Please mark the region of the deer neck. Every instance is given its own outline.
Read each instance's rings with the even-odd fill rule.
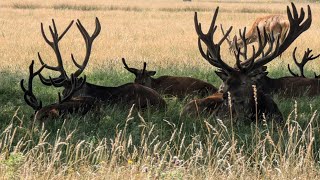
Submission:
[[[154,89],[155,87],[159,86],[160,80],[158,78],[154,78],[150,77],[150,88]]]
[[[265,92],[267,94],[273,93],[275,89],[279,89],[277,88],[279,85],[279,81],[278,79],[274,79],[267,76],[266,76],[262,78],[261,77],[260,83],[259,85],[263,92]]]

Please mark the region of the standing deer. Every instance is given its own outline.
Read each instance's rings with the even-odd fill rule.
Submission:
[[[265,29],[267,35],[273,34],[274,37],[280,37],[280,44],[283,43],[285,37],[290,25],[288,20],[285,16],[279,15],[269,15],[267,16],[261,17],[256,19],[247,33],[245,33],[246,29],[245,27],[244,31],[245,35],[245,40],[241,38],[234,37],[232,42],[227,36],[227,41],[230,47],[230,51],[236,52],[238,48],[242,48],[247,45],[244,44],[250,44],[256,42],[258,42],[259,38],[259,36],[263,36],[265,34],[260,34],[260,32],[264,32]],[[221,29],[223,34],[225,33],[224,32],[221,24]]]
[[[86,82],[85,82],[81,88],[75,92],[74,91],[73,97],[82,96],[87,96],[95,98],[98,100],[108,104],[113,104],[122,103],[130,106],[135,103],[137,108],[145,108],[149,106],[165,107],[166,105],[165,101],[162,98],[157,92],[151,89],[138,84],[130,83],[125,84],[117,87],[108,87],[96,85]],[[53,40],[51,41],[48,39],[44,32],[43,24],[41,22],[41,29],[42,35],[48,45],[54,50],[58,64],[57,66],[50,66],[44,63],[44,62],[39,52],[38,55],[39,60],[44,67],[44,68],[61,73],[59,77],[51,78],[52,77],[46,78],[40,73],[39,74],[40,79],[43,84],[50,86],[52,85],[56,87],[64,87],[63,96],[65,96],[71,89],[72,84],[70,79],[67,74],[64,68],[63,63],[62,57],[59,48],[59,42],[70,28],[73,23],[73,20],[60,36],[59,36],[54,20],[52,20],[53,24],[53,28],[49,25],[50,32]],[[83,37],[85,41],[86,47],[86,52],[82,65],[78,64],[73,54],[71,54],[71,58],[73,62],[78,69],[77,71],[73,73],[77,81],[82,81],[82,78],[78,78],[81,73],[83,72],[89,61],[92,47],[92,43],[99,34],[101,30],[101,26],[97,17],[95,21],[96,27],[94,32],[91,37],[78,19],[76,24]]]
[[[72,78],[71,82],[72,88],[64,98],[61,97],[59,92],[59,102],[49,105],[42,107],[42,101],[37,100],[37,99],[33,92],[33,80],[35,76],[39,75],[42,70],[43,70],[44,66],[41,67],[38,71],[34,72],[34,62],[33,60],[29,67],[29,71],[28,88],[25,88],[24,83],[24,79],[21,80],[20,85],[24,93],[24,98],[26,103],[35,110],[35,120],[43,121],[49,118],[57,118],[70,113],[77,113],[86,114],[90,110],[95,107],[97,107],[99,103],[95,99],[91,97],[84,97],[72,98],[72,94],[78,89],[82,87],[85,81],[85,77],[80,84],[76,84],[78,83],[73,75],[70,77]]]
[[[189,77],[166,76],[161,76],[157,78],[153,78],[157,71],[149,71],[145,69],[147,65],[145,61],[144,64],[143,69],[139,70],[135,68],[130,68],[126,63],[124,58],[121,59],[124,65],[124,68],[135,75],[135,79],[134,82],[148,87],[153,89],[160,93],[181,97],[185,97],[187,95],[198,95],[203,96],[217,92],[217,88],[210,84],[201,80]]]
[[[252,50],[252,57],[247,57],[247,45],[245,42],[244,51],[241,53],[239,47],[235,53],[236,67],[232,67],[225,63],[221,56],[220,51],[221,44],[223,43],[233,28],[230,27],[219,42],[215,43],[213,39],[214,33],[217,27],[215,24],[219,8],[216,9],[208,33],[204,34],[202,31],[200,22],[199,24],[196,11],[194,17],[195,27],[198,37],[198,44],[200,53],[210,64],[220,69],[216,73],[224,82],[223,92],[225,98],[229,92],[230,94],[232,103],[238,118],[241,117],[253,120],[263,117],[263,114],[273,117],[276,121],[280,122],[284,121],[282,115],[276,104],[270,96],[262,91],[259,85],[253,88],[254,85],[258,84],[260,79],[268,73],[260,70],[262,67],[277,57],[286,50],[297,37],[311,26],[312,19],[310,6],[308,6],[308,16],[305,20],[305,13],[302,8],[299,16],[297,10],[292,2],[292,13],[289,7],[287,7],[287,14],[290,24],[289,31],[281,44],[280,43],[280,37],[274,38],[273,34],[269,35],[269,41],[267,41],[266,30],[263,31],[264,34],[263,39],[259,32],[258,35],[258,41],[259,45],[257,51],[253,45]],[[205,44],[207,48],[206,54],[204,50],[203,50],[201,42]],[[244,58],[241,64],[240,58]],[[270,47],[265,48],[268,43]],[[245,33],[243,39],[245,39]]]

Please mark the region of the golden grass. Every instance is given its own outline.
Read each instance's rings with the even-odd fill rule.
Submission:
[[[112,139],[99,139],[95,142],[79,140],[62,125],[61,131],[57,132],[56,141],[52,144],[48,138],[48,132],[39,126],[26,129],[21,126],[16,126],[17,122],[23,124],[27,117],[13,117],[12,121],[0,135],[0,177],[7,179],[19,178],[30,179],[145,179],[166,179],[264,179],[319,179],[318,154],[312,150],[316,136],[312,121],[318,113],[316,111],[310,119],[310,124],[303,130],[297,122],[297,109],[288,117],[286,133],[281,130],[277,131],[278,140],[272,140],[274,129],[265,125],[262,132],[253,132],[257,135],[249,140],[253,146],[252,154],[248,154],[247,147],[240,146],[232,137],[237,135],[226,128],[221,120],[212,125],[206,122],[204,139],[200,139],[197,134],[190,143],[183,142],[185,135],[180,126],[172,129],[172,141],[161,142],[157,139],[158,133],[153,131],[154,124],[141,118],[135,120],[141,129],[141,144],[132,144],[131,134],[126,134],[126,126],[117,132]],[[51,24],[51,18],[55,19],[60,31],[73,19],[80,19],[91,33],[94,28],[94,18],[99,16],[102,26],[102,30],[93,47],[92,56],[86,74],[99,69],[109,71],[124,70],[120,60],[124,56],[131,65],[141,66],[141,61],[147,61],[153,69],[164,68],[175,65],[179,68],[200,66],[205,69],[213,68],[201,58],[198,51],[196,34],[194,28],[193,16],[195,10],[199,11],[199,19],[205,29],[208,27],[215,7],[221,6],[217,24],[223,23],[225,27],[234,25],[234,34],[238,28],[250,25],[256,17],[272,13],[285,13],[287,2],[253,1],[249,4],[241,2],[193,2],[149,0],[128,1],[84,1],[74,0],[66,2],[62,0],[45,2],[38,0],[18,1],[0,0],[0,56],[1,60],[0,71],[18,72],[25,74],[32,59],[36,59],[38,50],[47,63],[55,64],[54,52],[45,44],[40,32],[40,22],[44,23],[46,27]],[[273,62],[271,66],[286,68],[286,64],[291,62],[291,53],[294,46],[298,46],[299,55],[307,48],[314,49],[315,53],[320,53],[320,44],[316,39],[320,34],[319,26],[320,4],[310,4],[313,11],[313,26],[297,40],[278,62]],[[68,69],[74,69],[70,56],[71,51],[79,59],[84,56],[84,43],[80,34],[74,25],[70,31],[61,42],[61,49]],[[224,44],[223,55],[231,64],[234,60]],[[185,162],[178,165],[172,164],[174,155]],[[297,3],[297,7],[306,7],[306,3]],[[134,120],[129,114],[126,124]],[[219,29],[216,36],[222,37]],[[315,65],[314,70],[320,70]],[[213,140],[219,143],[213,145]],[[148,173],[143,169],[148,167]],[[156,161],[156,155],[160,155]]]
[[[222,120],[218,120],[212,124],[204,120],[204,135],[195,135],[191,142],[185,142],[186,134],[182,131],[184,124],[179,127],[172,123],[172,135],[170,139],[164,142],[159,141],[157,133],[154,129],[155,124],[147,121],[140,115],[135,119],[131,108],[123,129],[119,129],[113,137],[109,139],[104,138],[93,141],[78,140],[74,135],[76,129],[72,130],[65,127],[66,120],[58,131],[54,142],[49,143],[49,134],[44,127],[33,126],[28,129],[14,125],[14,121],[18,121],[22,125],[26,119],[14,115],[11,122],[0,135],[0,174],[2,179],[14,179],[18,178],[29,179],[161,179],[319,179],[318,163],[313,159],[317,157],[317,152],[313,151],[316,136],[314,122],[317,111],[314,112],[307,126],[303,129],[296,121],[297,109],[293,110],[287,120],[287,128],[277,128],[278,140],[273,139],[274,128],[270,125],[264,124],[262,131],[254,127],[247,131],[257,135],[245,140],[252,143],[252,153],[248,153],[245,146],[240,146],[241,142],[238,142],[231,137],[238,135],[225,126]],[[140,128],[140,135],[141,142],[137,144],[132,144],[132,135],[128,133],[128,125],[134,121]],[[18,140],[17,144],[13,143],[13,139]],[[18,135],[18,131],[26,133]],[[13,149],[10,153],[7,149]],[[39,136],[39,138],[32,137]]]
[[[0,2],[1,15],[0,20],[0,54],[1,60],[0,69],[14,72],[21,71],[25,73],[31,60],[36,59],[38,50],[49,65],[55,63],[54,54],[45,43],[40,32],[40,22],[44,23],[46,27],[51,24],[51,18],[55,19],[60,31],[73,19],[80,19],[88,30],[92,32],[94,28],[94,17],[99,17],[102,25],[102,30],[93,47],[91,60],[86,72],[91,72],[99,67],[107,70],[122,69],[121,58],[125,57],[130,64],[141,66],[142,61],[148,62],[150,67],[155,69],[175,65],[179,68],[199,66],[208,69],[212,67],[202,59],[197,47],[197,38],[194,28],[193,16],[195,11],[199,11],[199,19],[205,30],[209,25],[213,12],[217,6],[221,6],[217,24],[223,23],[224,27],[234,26],[233,34],[245,26],[250,27],[255,18],[271,13],[284,14],[288,2],[275,2],[265,1],[258,3],[254,0],[250,3],[234,2],[203,2],[161,1],[155,1],[141,0],[133,2],[125,0],[121,1],[100,1],[96,2],[86,1],[41,1],[37,0],[21,1],[11,1],[5,0]],[[278,62],[273,62],[272,66],[286,68],[286,64],[291,62],[291,53],[294,46],[298,46],[298,52],[300,56],[306,48],[310,48],[319,53],[320,44],[316,39],[320,34],[319,26],[320,4],[310,4],[313,12],[313,23],[310,29],[300,37],[287,51]],[[71,62],[70,53],[74,53],[80,62],[84,55],[84,42],[75,25],[61,42],[61,49],[68,69],[74,68]],[[225,44],[221,55],[231,63],[235,60],[229,53]],[[306,8],[307,3],[297,3],[296,6]],[[314,70],[319,69],[314,61]],[[221,37],[220,29],[216,37]]]

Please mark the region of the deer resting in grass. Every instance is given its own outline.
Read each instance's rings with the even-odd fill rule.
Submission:
[[[297,48],[295,48],[293,52],[293,59],[295,63],[298,67],[300,71],[300,75],[293,72],[288,63],[288,69],[292,76],[289,76],[277,78],[271,78],[266,76],[261,79],[260,83],[264,92],[274,94],[272,93],[277,93],[283,96],[288,97],[299,97],[305,95],[310,97],[315,96],[320,94],[320,80],[315,73],[315,78],[307,78],[304,74],[304,67],[306,63],[313,60],[319,58],[320,54],[315,56],[311,54],[312,50],[308,49],[304,52],[304,54],[300,63],[298,61],[295,54]],[[266,67],[263,67],[262,71],[266,71]]]
[[[24,82],[23,78],[20,83],[22,89],[24,93],[24,98],[26,103],[35,110],[35,119],[40,120],[38,121],[43,121],[49,118],[57,118],[70,113],[75,113],[86,114],[90,110],[98,106],[100,104],[94,98],[90,97],[80,97],[72,98],[72,94],[78,89],[82,87],[85,82],[85,77],[79,85],[78,83],[73,75],[71,75],[72,80],[71,81],[71,85],[72,87],[68,93],[62,99],[59,92],[59,102],[49,105],[43,107],[42,102],[37,99],[33,92],[33,80],[35,76],[39,75],[42,70],[43,70],[44,66],[41,67],[38,71],[34,72],[34,62],[33,60],[29,67],[29,74],[28,85],[25,89]]]
[[[125,84],[117,87],[109,87],[101,86],[85,82],[81,88],[73,93],[73,97],[82,96],[87,96],[92,97],[106,104],[116,104],[121,103],[130,106],[134,104],[139,108],[145,108],[149,106],[163,107],[167,106],[165,102],[159,94],[155,91],[147,87],[138,84],[130,83]],[[44,63],[44,62],[39,52],[38,55],[39,60],[46,70],[47,69],[61,73],[59,77],[51,78],[52,77],[46,78],[40,73],[39,74],[40,79],[43,84],[50,86],[52,85],[56,87],[64,87],[63,96],[66,96],[70,90],[72,85],[71,80],[68,76],[64,68],[63,63],[63,59],[60,52],[59,46],[59,42],[70,28],[73,24],[73,20],[60,36],[59,36],[54,20],[52,20],[53,24],[53,29],[50,25],[49,27],[52,38],[52,42],[48,39],[44,31],[43,25],[41,22],[41,29],[42,35],[46,42],[53,50],[55,54],[58,65],[56,66],[50,66]],[[83,26],[81,22],[78,19],[76,24],[85,42],[86,46],[86,53],[82,64],[78,64],[73,54],[71,54],[71,58],[73,62],[78,69],[73,73],[77,81],[82,81],[82,78],[78,78],[81,73],[83,72],[89,61],[92,47],[92,43],[99,34],[101,30],[101,26],[97,17],[95,21],[96,26],[95,30],[91,36]]]
[[[200,22],[199,24],[196,11],[194,17],[195,27],[198,37],[198,44],[201,55],[213,66],[220,69],[215,73],[223,80],[224,84],[223,91],[225,100],[229,92],[230,94],[232,105],[236,113],[237,119],[244,118],[242,119],[256,120],[262,118],[263,114],[267,117],[271,117],[281,123],[283,120],[282,114],[270,95],[265,93],[258,84],[261,78],[266,76],[267,72],[260,69],[273,60],[286,50],[297,37],[311,26],[312,19],[310,7],[308,5],[308,16],[305,20],[305,13],[302,8],[299,16],[295,5],[291,2],[292,10],[287,6],[287,14],[290,26],[287,35],[281,44],[280,41],[280,37],[274,38],[273,33],[268,35],[265,29],[262,33],[265,35],[261,36],[258,32],[258,46],[257,51],[253,45],[252,48],[252,55],[248,57],[245,31],[242,35],[241,39],[243,39],[244,49],[241,53],[239,47],[235,53],[236,67],[232,67],[225,63],[220,53],[221,44],[225,41],[232,29],[232,27],[229,28],[219,42],[215,43],[213,39],[215,30],[218,28],[215,24],[219,8],[216,9],[209,29],[207,34],[203,33]],[[203,50],[201,41],[207,46],[207,51]]]
[[[209,115],[213,114],[218,115],[221,111],[224,113],[226,112],[223,110],[228,110],[228,109],[225,102],[226,102],[224,98],[223,97],[223,93],[220,93],[218,92],[204,98],[198,99],[193,100],[186,104],[180,114],[180,117],[189,115],[190,116],[198,116],[202,114],[206,114]]]
[[[209,83],[203,81],[195,78],[188,77],[166,76],[161,76],[157,78],[153,78],[157,71],[149,71],[145,69],[147,65],[145,61],[144,64],[143,69],[138,69],[129,67],[126,63],[124,58],[121,59],[124,65],[124,68],[135,75],[135,79],[134,82],[148,87],[153,89],[160,93],[181,97],[181,98],[190,95],[199,95],[203,97],[206,95],[215,93],[218,89]]]

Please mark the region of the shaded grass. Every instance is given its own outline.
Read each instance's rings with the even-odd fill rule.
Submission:
[[[218,120],[213,117],[189,118],[191,117],[180,118],[179,113],[183,106],[189,101],[191,97],[181,100],[170,97],[165,98],[169,107],[165,110],[149,109],[142,112],[130,111],[130,107],[122,106],[104,106],[97,112],[89,112],[85,116],[75,115],[68,115],[60,119],[48,120],[43,127],[32,119],[33,110],[25,104],[19,85],[20,80],[24,75],[13,75],[3,71],[3,77],[0,81],[1,102],[0,109],[1,132],[7,132],[8,126],[17,127],[12,136],[12,146],[6,147],[10,153],[17,147],[22,146],[17,143],[23,139],[28,139],[24,146],[20,147],[25,152],[33,151],[42,145],[43,137],[45,133],[45,143],[48,148],[40,148],[49,154],[53,148],[61,152],[55,166],[57,170],[68,165],[79,170],[83,162],[93,168],[104,161],[111,166],[122,167],[130,159],[141,166],[147,157],[152,152],[160,153],[169,158],[163,160],[170,162],[174,154],[185,159],[194,159],[197,155],[196,147],[203,147],[202,153],[212,153],[210,149],[215,151],[227,146],[231,143],[245,155],[250,167],[256,170],[259,169],[257,161],[261,161],[263,153],[259,148],[260,140],[269,136],[277,147],[276,151],[280,154],[290,150],[286,142],[294,141],[297,146],[305,141],[298,141],[290,139],[294,136],[300,137],[303,133],[302,129],[311,128],[315,140],[312,147],[313,157],[316,163],[319,159],[318,149],[320,144],[319,133],[319,118],[317,112],[310,128],[308,124],[316,109],[320,109],[319,97],[311,98],[302,97],[295,100],[281,98],[276,95],[275,100],[286,119],[289,115],[290,122],[297,126],[294,132],[282,128],[272,123],[259,123],[258,128],[253,124],[236,123],[232,125],[223,121]],[[88,82],[109,86],[117,86],[133,80],[132,74],[125,71],[111,71],[107,73],[100,71],[88,75]],[[157,74],[175,74],[181,76],[190,76],[207,80],[217,86],[220,81],[213,72],[194,68],[180,70],[172,68],[160,69]],[[36,94],[46,105],[57,101],[57,90],[53,88],[43,86],[36,77],[34,85]],[[27,154],[16,154],[10,155],[14,160],[5,161],[12,170],[12,174],[17,174],[21,163],[27,161],[23,159]],[[74,147],[82,147],[83,156],[81,160],[73,159],[74,153],[70,150]],[[106,143],[102,146],[106,151],[104,156],[95,153],[94,147],[100,147],[101,143]],[[194,167],[205,166],[210,166],[210,159],[197,161]],[[179,174],[163,174],[160,176],[166,178],[175,177],[186,177],[180,172],[171,172]],[[284,76],[282,69],[270,72],[272,77]],[[274,149],[266,145],[271,150],[265,149],[267,153],[274,154]],[[225,152],[232,157],[236,155],[231,152]],[[117,161],[112,165],[113,157]],[[114,147],[121,148],[114,152]],[[224,170],[224,165],[218,166]],[[1,144],[0,149],[5,149]],[[86,142],[80,146],[80,142]],[[143,153],[148,151],[147,156]],[[56,175],[52,173],[50,177]],[[11,161],[15,163],[10,165]],[[204,171],[191,169],[197,171]]]
[[[114,135],[116,126],[124,123],[123,120],[126,116],[130,107],[114,106],[107,106],[100,111],[101,115],[96,115],[96,113],[88,113],[84,118],[69,116],[65,119],[72,119],[70,122],[70,127],[77,127],[79,133],[79,139],[85,139],[92,136],[101,137],[110,137]],[[23,75],[17,75],[13,76],[7,73],[5,73],[0,83],[2,85],[0,89],[1,112],[0,121],[3,125],[2,128],[11,121],[11,117],[17,109],[19,109],[18,114],[27,118],[31,117],[34,111],[24,103],[22,90],[21,92],[19,82]],[[184,119],[179,119],[179,113],[183,107],[192,97],[182,100],[170,97],[165,97],[168,104],[168,108],[165,112],[154,110],[143,112],[143,117],[155,124],[158,124],[162,135],[161,138],[165,139],[169,137],[171,134],[162,130],[168,129],[167,124],[164,120],[180,125],[186,121],[195,124],[194,119],[190,118]],[[303,97],[295,99],[287,99],[279,97],[275,94],[275,100],[283,114],[285,118],[290,114],[295,107],[295,101],[297,101],[299,114],[299,123],[304,124],[308,123],[308,121],[314,110],[320,108],[320,104],[317,103],[320,99],[319,97],[310,98],[306,97]],[[128,82],[132,82],[134,78],[132,74],[125,71],[111,72],[106,73],[104,72],[96,72],[88,75],[88,82],[106,86],[117,86]],[[172,69],[160,69],[157,73],[158,75],[165,74],[175,74],[178,76],[189,76],[208,81],[218,87],[220,83],[220,81],[214,73],[213,71],[203,71],[197,68],[179,70],[172,67]],[[34,84],[34,91],[38,98],[42,100],[44,105],[56,102],[58,98],[57,92],[63,90],[44,86],[39,81],[36,77]],[[46,126],[53,134],[63,122],[62,120],[56,120]],[[282,69],[270,72],[270,76],[275,77],[284,76]],[[193,131],[197,129],[195,133],[199,131],[198,127],[185,127],[188,129],[185,133],[190,134],[189,129]],[[241,131],[245,132],[246,126],[244,126],[240,123],[238,131],[241,135]],[[135,131],[134,124],[130,130]]]

